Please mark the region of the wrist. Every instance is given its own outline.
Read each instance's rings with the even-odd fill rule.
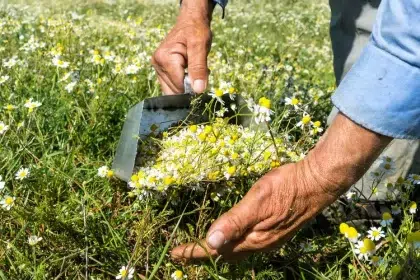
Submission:
[[[210,24],[215,4],[212,0],[182,0],[179,18],[182,18],[183,20],[187,19],[198,20],[203,21],[209,24]]]
[[[316,182],[316,186],[326,193],[333,197],[337,198],[349,189],[355,183],[359,180],[392,139],[388,137],[373,132],[358,125],[343,115],[339,114],[316,146],[303,161],[305,168],[305,172],[312,180]]]

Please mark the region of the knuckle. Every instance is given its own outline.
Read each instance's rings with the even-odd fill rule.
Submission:
[[[189,72],[202,73],[208,73],[208,69],[206,65],[205,64],[197,63],[195,64],[189,64],[188,67]]]
[[[152,64],[157,66],[161,66],[165,65],[165,64],[167,60],[167,53],[164,49],[160,48],[158,48],[155,52],[152,57]]]
[[[237,215],[234,213],[229,213],[229,211],[226,215],[227,221],[230,226],[233,230],[233,231],[238,233],[238,236],[242,235],[242,234],[244,230],[242,226],[241,227],[242,223],[241,220],[238,215]]]
[[[252,188],[252,193],[255,200],[260,202],[267,201],[272,198],[273,192],[275,188],[274,182],[271,180],[263,179],[256,183]]]

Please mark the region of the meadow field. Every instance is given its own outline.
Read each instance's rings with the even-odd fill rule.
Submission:
[[[223,112],[216,112],[210,124],[186,127],[164,136],[159,144],[163,151],[148,155],[149,164],[132,177],[130,185],[116,178],[111,166],[127,111],[141,99],[162,95],[149,59],[176,20],[178,1],[92,0],[22,1],[0,1],[0,279],[342,279],[420,279],[420,227],[416,202],[409,196],[420,182],[420,176],[413,174],[393,182],[385,180],[387,173],[396,172],[391,158],[378,158],[378,178],[371,191],[374,196],[378,184],[387,184],[389,197],[396,201],[379,221],[368,220],[354,225],[343,217],[335,217],[335,222],[322,227],[315,220],[279,249],[269,253],[259,253],[237,263],[226,263],[220,258],[198,263],[181,263],[171,260],[169,253],[174,246],[203,238],[210,224],[239,200],[260,175],[286,162],[298,161],[311,149],[327,127],[326,120],[331,108],[330,97],[335,88],[330,46],[328,1],[302,0],[231,0],[222,20],[220,8],[215,10],[212,26],[214,37],[209,58],[211,73],[209,89],[216,103],[222,94],[241,95],[257,112],[267,114],[255,119],[264,123],[269,118],[270,136],[223,123]],[[194,146],[194,153],[209,152],[208,160],[196,168],[191,164],[173,165],[177,175],[166,176],[170,162],[191,156],[188,144]],[[356,191],[343,196],[343,204],[351,211],[362,198]],[[223,162],[219,170],[206,171],[203,166],[212,166],[219,161]],[[247,165],[239,158],[244,155],[255,159],[255,163]],[[239,148],[241,152],[219,151],[226,145]],[[269,148],[246,152],[251,144]],[[219,133],[227,140],[221,144]],[[174,150],[177,158],[169,159]]]

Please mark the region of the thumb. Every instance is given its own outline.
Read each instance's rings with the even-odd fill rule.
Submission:
[[[258,223],[258,217],[257,208],[258,203],[256,198],[251,196],[248,194],[244,199],[214,222],[210,228],[207,235],[206,242],[209,248],[217,250],[221,249],[228,242],[240,239],[247,231]]]
[[[188,75],[191,77],[192,87],[195,93],[200,93],[204,92],[207,86],[208,75],[209,71],[207,65],[207,57],[209,48],[209,44],[206,40],[202,41],[197,42],[192,43],[187,47],[188,69]]]

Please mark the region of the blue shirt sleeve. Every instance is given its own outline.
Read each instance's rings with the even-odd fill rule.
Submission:
[[[420,139],[420,0],[383,0],[379,8],[375,25],[368,45],[363,51],[359,59],[344,78],[332,98],[333,104],[345,115],[360,125],[377,133],[395,138]]]
[[[224,18],[225,12],[225,8],[228,2],[228,0],[212,0],[217,4],[219,4],[222,8],[223,12],[222,13],[222,18]]]

